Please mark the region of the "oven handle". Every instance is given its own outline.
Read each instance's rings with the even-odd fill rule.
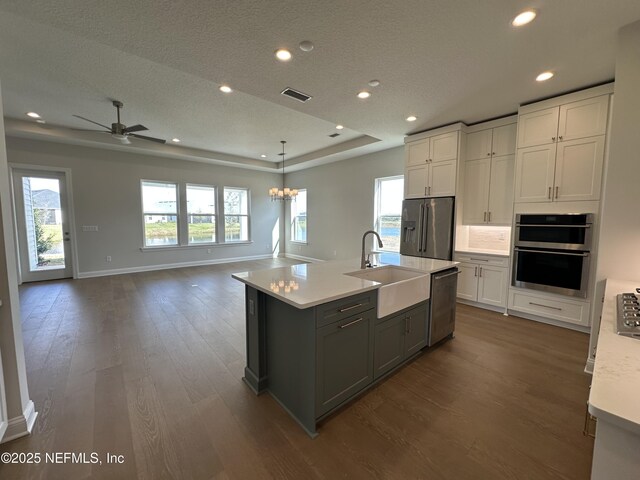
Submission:
[[[592,224],[567,225],[561,224],[557,225],[551,224],[528,224],[516,223],[517,228],[518,227],[538,227],[553,228],[557,227],[570,228],[591,228]]]
[[[518,252],[520,251],[525,252],[560,255],[565,255],[576,256],[587,257],[590,255],[589,252],[578,253],[564,252],[557,252],[553,251],[539,250],[523,249],[518,247],[514,247],[514,250]]]

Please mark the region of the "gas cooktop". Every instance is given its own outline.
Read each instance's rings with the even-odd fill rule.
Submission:
[[[640,338],[640,303],[638,295],[634,293],[624,293],[617,295],[617,333],[620,335],[628,336],[636,338]],[[640,287],[635,291],[640,293]]]

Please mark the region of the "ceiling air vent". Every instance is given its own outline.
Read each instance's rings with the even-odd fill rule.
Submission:
[[[282,91],[281,94],[289,97],[304,103],[311,99],[312,97],[308,95],[301,92],[295,90],[291,88],[288,87]]]
[[[337,133],[334,133],[327,136],[330,136],[328,137],[335,138],[341,134]]]

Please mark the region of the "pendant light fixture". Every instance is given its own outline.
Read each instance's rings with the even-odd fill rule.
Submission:
[[[282,153],[278,155],[282,156],[282,179],[283,185],[281,190],[279,187],[273,187],[269,189],[269,194],[272,201],[284,201],[295,200],[298,193],[298,189],[291,189],[285,186],[285,147],[286,141],[282,140],[280,143],[282,144]]]

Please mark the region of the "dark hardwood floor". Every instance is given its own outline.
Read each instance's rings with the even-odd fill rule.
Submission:
[[[233,272],[293,263],[281,259],[189,268],[89,279],[24,285],[20,289],[29,390],[39,415],[32,435],[0,446],[2,452],[99,452],[103,464],[48,464],[0,465],[1,479],[158,479],[367,478],[390,479],[589,479],[593,442],[581,434],[590,379],[583,371],[589,336],[580,333],[458,304],[456,338],[426,353],[323,423],[315,440],[310,439],[269,395],[255,396],[241,380],[244,366],[244,286],[229,276]],[[122,464],[105,464],[105,452],[125,456]]]

